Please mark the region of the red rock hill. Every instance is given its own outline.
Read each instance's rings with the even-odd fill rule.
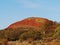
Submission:
[[[47,19],[43,18],[33,17],[29,17],[31,18],[27,18],[25,19],[14,23],[7,27],[9,28],[7,29],[12,28],[22,26],[26,26],[24,25],[31,26],[36,27],[36,28],[41,26],[44,25],[53,24],[53,22]]]

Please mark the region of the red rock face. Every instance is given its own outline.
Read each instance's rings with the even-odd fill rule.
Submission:
[[[36,28],[41,26],[47,23],[48,22],[49,24],[50,21],[48,19],[42,18],[30,17],[32,18],[27,18],[21,21],[19,21],[10,25],[8,28],[12,28],[20,26],[26,26],[24,25],[32,26],[36,27]]]

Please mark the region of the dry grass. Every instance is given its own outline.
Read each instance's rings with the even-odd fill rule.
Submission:
[[[38,41],[31,41],[33,42],[26,41],[20,42],[22,41],[17,41],[11,42],[13,41],[8,42],[8,45],[60,45],[60,41],[54,41],[56,40],[49,42],[44,42],[40,40]]]

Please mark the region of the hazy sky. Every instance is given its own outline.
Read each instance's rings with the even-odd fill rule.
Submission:
[[[60,21],[60,0],[0,0],[0,29],[4,29],[5,28],[9,25],[15,22],[28,17],[41,17],[45,18],[56,21]]]

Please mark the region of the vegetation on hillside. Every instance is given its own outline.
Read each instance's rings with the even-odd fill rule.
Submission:
[[[34,19],[32,18],[32,19],[28,19],[28,20],[26,19],[26,20],[21,21],[21,24],[19,23],[19,24],[17,23],[18,26],[14,25],[12,26],[10,25],[10,28],[8,28],[3,30],[0,30],[0,41],[2,41],[4,39],[5,40],[5,39],[9,41],[18,41],[19,39],[20,41],[23,40],[24,41],[24,40],[29,40],[30,39],[30,40],[43,40],[43,41],[46,41],[47,40],[47,41],[51,41],[51,40],[58,39],[60,40],[60,24],[56,22],[50,21],[45,19],[40,19],[40,18],[36,19],[35,18]],[[23,25],[21,25],[22,23]],[[12,29],[11,27],[13,27]],[[31,21],[31,22],[30,22]],[[24,24],[23,23],[24,23]],[[19,25],[20,24],[20,25]],[[15,26],[15,27],[14,27]]]

